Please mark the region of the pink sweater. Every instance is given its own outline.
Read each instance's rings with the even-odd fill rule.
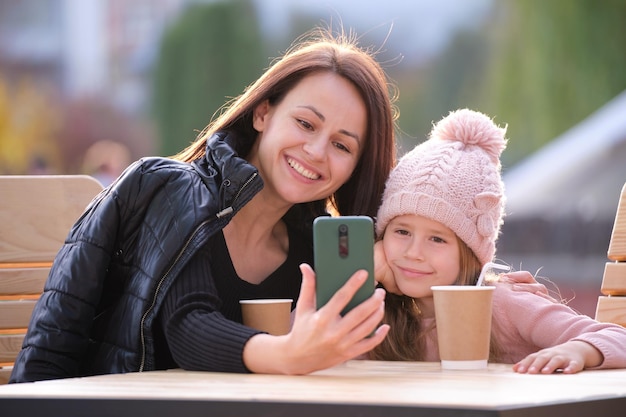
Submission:
[[[504,354],[501,363],[516,363],[531,353],[572,340],[578,340],[588,342],[600,351],[604,357],[602,364],[594,369],[609,368],[626,368],[626,328],[615,324],[602,323],[576,312],[566,305],[554,302],[530,292],[512,290],[510,284],[496,282],[493,303],[493,317],[492,328]],[[433,329],[426,346],[426,361],[439,361],[436,329]],[[425,319],[423,323],[424,327],[430,326],[433,319]]]

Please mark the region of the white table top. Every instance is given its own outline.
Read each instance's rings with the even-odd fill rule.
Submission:
[[[137,408],[127,406],[138,400],[150,400],[141,403],[143,407],[156,401],[176,403],[179,410],[185,404],[202,405],[205,412],[215,406],[213,415],[232,415],[249,410],[251,405],[260,412],[256,415],[271,415],[272,405],[302,416],[323,410],[327,417],[334,415],[346,415],[345,410],[367,411],[364,415],[383,415],[387,417],[393,408],[395,415],[433,415],[433,409],[442,411],[439,415],[461,415],[462,410],[474,410],[477,415],[507,415],[507,411],[532,410],[535,417],[544,414],[554,416],[554,410],[568,410],[568,416],[577,411],[587,417],[589,410],[604,410],[596,416],[606,416],[606,410],[617,407],[619,417],[626,414],[626,370],[587,370],[577,374],[528,375],[513,373],[510,365],[490,364],[488,369],[480,371],[442,371],[438,363],[414,362],[350,361],[342,365],[305,376],[297,376],[195,372],[176,370],[109,375],[0,386],[0,408],[40,404],[71,404],[92,405],[123,401],[127,410],[137,412]],[[190,408],[184,415],[194,415]],[[430,410],[430,414],[419,414],[424,410]],[[40,415],[33,412],[21,415]]]

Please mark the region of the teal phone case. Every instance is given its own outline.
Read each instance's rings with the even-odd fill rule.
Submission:
[[[313,222],[314,240],[314,269],[316,273],[316,297],[318,309],[327,303],[335,293],[357,270],[364,269],[368,271],[368,279],[355,295],[351,301],[342,312],[343,315],[372,295],[375,287],[374,276],[374,256],[373,252],[374,238],[374,231],[373,220],[367,216],[351,216],[329,217],[317,217]]]

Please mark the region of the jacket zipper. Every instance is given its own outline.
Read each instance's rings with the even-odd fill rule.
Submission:
[[[146,311],[142,317],[140,324],[140,337],[142,349],[141,361],[140,363],[139,372],[144,371],[146,352],[144,336],[144,326],[145,320],[147,316],[152,310],[156,302],[156,297],[164,280],[166,279],[170,272],[177,263],[186,249],[197,234],[198,232],[208,221],[205,221],[198,226],[194,231],[190,238],[187,240],[168,270],[164,274],[159,281],[155,290],[151,305]]]
[[[244,189],[257,177],[258,173],[256,172],[254,172],[250,177],[239,189],[233,200],[233,204],[232,202],[231,207],[238,199]]]
[[[146,351],[144,333],[144,325],[147,315],[151,312],[155,305],[157,296],[164,281],[177,263],[191,242],[202,228],[212,220],[208,220],[203,222],[195,229],[193,234],[189,237],[177,255],[174,261],[159,281],[155,290],[151,305],[142,316],[140,324],[140,338],[142,351],[139,372],[143,372],[145,364]],[[239,189],[233,200],[233,203],[228,207],[216,213],[216,217],[220,218],[227,214],[232,213],[233,209],[232,206],[237,200],[241,193],[254,179],[258,175],[255,171],[251,176]]]

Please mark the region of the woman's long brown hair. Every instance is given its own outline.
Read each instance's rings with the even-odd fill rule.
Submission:
[[[253,109],[265,100],[269,100],[270,104],[276,104],[307,75],[327,71],[340,75],[352,83],[359,91],[367,109],[367,137],[362,155],[350,179],[333,195],[326,200],[308,203],[314,211],[331,206],[340,214],[362,214],[374,217],[380,203],[386,180],[395,162],[396,155],[395,140],[395,126],[397,112],[393,103],[397,96],[395,87],[389,82],[383,69],[375,59],[372,51],[360,48],[356,36],[347,34],[342,30],[337,34],[333,34],[330,29],[317,28],[303,36],[255,82],[248,87],[241,95],[225,105],[219,115],[207,126],[193,143],[173,158],[189,162],[204,157],[207,139],[216,132],[224,130],[237,133],[243,139],[237,150],[244,158],[258,136],[252,125]]]

